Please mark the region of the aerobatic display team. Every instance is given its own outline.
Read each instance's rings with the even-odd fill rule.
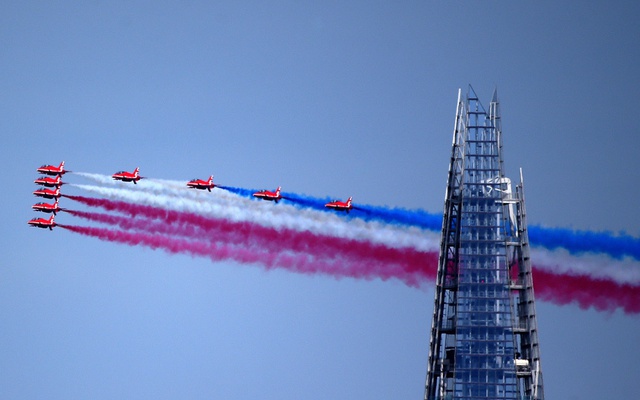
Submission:
[[[140,176],[138,167],[132,172],[122,171],[109,175],[66,170],[64,161],[57,166],[45,165],[36,170],[44,175],[33,182],[43,187],[33,192],[36,196],[51,199],[54,203],[40,202],[32,206],[35,211],[52,214],[47,218],[34,218],[28,222],[30,226],[51,230],[55,227],[117,243],[163,250],[168,253],[207,257],[214,261],[231,260],[241,264],[252,264],[270,268],[282,268],[292,272],[364,279],[397,279],[412,287],[420,288],[436,280],[442,215],[424,211],[352,203],[352,196],[345,201],[319,198],[280,190],[256,190],[216,184],[212,174],[207,180],[193,179],[187,182],[173,181]],[[574,303],[584,309],[592,307],[600,311],[621,310],[629,314],[640,314],[640,239],[624,234],[532,226],[528,227],[537,299],[560,305]],[[60,211],[100,225],[80,226],[54,221]],[[86,207],[91,211],[76,210],[58,205],[61,196]],[[95,196],[91,197],[61,193],[61,185],[67,185]],[[90,185],[61,181],[66,173],[94,182]]]

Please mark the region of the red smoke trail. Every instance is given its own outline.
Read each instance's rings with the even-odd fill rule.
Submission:
[[[149,206],[142,206],[124,202],[99,199],[81,198],[83,203],[121,212],[134,216],[140,215],[148,218],[144,220],[108,215],[75,211],[70,211],[72,214],[95,221],[117,225],[122,228],[172,235],[178,235],[194,239],[201,239],[209,241],[241,244],[263,249],[273,253],[287,251],[310,254],[317,259],[334,255],[345,261],[368,264],[370,268],[382,271],[393,265],[413,275],[422,275],[428,278],[435,279],[435,261],[427,269],[425,260],[432,257],[428,253],[409,248],[398,249],[368,242],[324,236],[306,231],[297,231],[285,228],[275,229],[248,222],[234,222],[222,219],[209,218],[191,213],[160,209]],[[164,222],[153,222],[150,218],[157,218]]]
[[[319,258],[309,254],[290,252],[273,252],[220,243],[192,240],[138,232],[128,232],[109,229],[59,225],[61,227],[85,235],[97,237],[103,240],[132,245],[141,245],[156,249],[162,249],[172,254],[180,253],[206,257],[214,261],[231,260],[241,263],[254,263],[263,265],[267,268],[283,268],[293,272],[308,274],[323,273],[337,278],[346,277],[368,280],[378,278],[382,280],[396,278],[413,287],[422,287],[424,283],[433,281],[437,263],[437,252],[425,253],[426,257],[420,263],[423,267],[415,269],[420,271],[431,270],[431,274],[417,273],[390,265],[379,264],[375,269],[364,259],[361,263],[342,260],[339,256],[332,258]],[[594,308],[599,311],[615,311],[618,307],[628,314],[640,314],[640,288],[608,281],[598,281],[585,276],[558,275],[534,268],[534,283],[537,299],[559,305],[575,303],[582,309]]]
[[[533,269],[535,296],[539,299],[559,305],[575,303],[583,310],[592,307],[598,311],[614,311],[618,308],[622,308],[625,313],[630,314],[640,313],[640,287],[622,284],[607,280],[597,280],[586,276],[564,275],[557,275],[541,269]]]
[[[264,265],[267,269],[279,267],[290,271],[308,274],[323,273],[337,278],[346,277],[371,280],[378,278],[384,280],[395,278],[400,280],[409,286],[417,287],[428,279],[427,274],[421,271],[428,270],[434,271],[438,256],[434,253],[424,253],[425,257],[421,260],[420,265],[425,267],[417,268],[407,271],[396,264],[370,263],[368,259],[358,260],[345,260],[338,254],[332,254],[331,258],[325,257],[317,257],[311,254],[285,251],[273,252],[264,249],[198,240],[193,240],[139,232],[130,232],[101,228],[60,225],[60,227],[85,235],[99,238],[103,240],[132,245],[141,245],[156,249],[162,249],[172,254],[180,253],[207,257],[214,261],[231,260],[243,263],[255,263]]]
[[[309,233],[286,230],[277,230],[250,223],[235,223],[224,220],[216,220],[192,214],[108,200],[67,196],[91,206],[99,206],[109,210],[124,212],[132,216],[139,215],[179,223],[190,223],[211,234],[214,224],[221,231],[229,235],[226,240],[237,243],[247,243],[253,240],[253,246],[246,250],[253,254],[265,254],[264,259],[257,257],[238,257],[231,255],[221,258],[186,250],[182,251],[190,254],[208,256],[213,260],[231,259],[241,262],[261,263],[268,268],[281,267],[294,271],[305,273],[321,272],[338,277],[343,276],[368,279],[379,278],[384,280],[394,277],[401,280],[410,286],[421,286],[426,282],[432,282],[436,276],[438,253],[418,252],[410,248],[396,249],[355,241],[324,237]],[[554,274],[543,269],[534,267],[535,292],[538,299],[560,305],[575,303],[582,309],[594,308],[599,311],[613,311],[619,307],[626,313],[640,313],[640,287],[582,276],[565,274]],[[283,257],[286,249],[298,255],[304,254],[305,259]],[[160,247],[175,253],[170,247],[152,246],[146,243],[137,242],[132,244],[141,244],[156,248]],[[397,263],[400,258],[404,260],[400,268]],[[335,257],[327,263],[326,259],[331,256]],[[121,240],[103,239],[127,243]],[[408,256],[404,253],[416,252]],[[384,263],[393,261],[390,266]],[[192,241],[182,240],[188,244]],[[258,251],[262,246],[264,251]],[[276,258],[279,253],[281,258]]]
[[[108,211],[118,211],[134,217],[139,214],[143,213],[150,218],[157,218],[166,219],[175,211],[157,208],[149,206],[140,205],[119,201],[91,198],[82,196],[62,195],[62,196],[89,206],[100,207]]]

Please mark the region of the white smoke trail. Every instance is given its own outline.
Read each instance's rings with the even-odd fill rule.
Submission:
[[[117,182],[110,176],[101,174],[82,172],[73,172],[74,175],[76,175],[92,180],[97,183],[105,185],[115,185]]]
[[[422,251],[439,251],[439,234],[413,227],[400,227],[374,222],[369,222],[357,219],[346,220],[335,215],[310,209],[306,210],[282,203],[276,204],[248,199],[226,191],[200,192],[191,192],[193,196],[198,196],[197,200],[177,196],[149,193],[148,188],[107,188],[98,186],[73,184],[74,187],[111,199],[179,211],[189,212],[211,217],[231,220],[237,222],[247,221],[276,229],[284,228],[349,239],[368,241],[396,248],[410,247]]]
[[[596,279],[607,279],[622,284],[640,285],[640,262],[630,257],[626,257],[622,259],[615,259],[603,254],[584,254],[579,256],[571,255],[566,249],[559,249],[551,251],[543,248],[531,248],[531,256],[532,264],[536,266],[557,274],[584,275],[592,277]]]
[[[203,192],[190,188],[186,186],[186,181],[180,181],[150,178],[145,178],[139,181],[134,185],[127,183],[113,180],[110,176],[101,174],[78,172],[76,174],[91,180],[101,185],[115,186],[125,190],[142,191],[157,195],[162,195],[181,198],[186,198],[201,202],[207,202],[212,200],[212,194],[208,192]],[[232,206],[237,203],[237,199],[241,197],[225,190],[218,189],[214,189],[214,193],[218,196],[213,200],[222,205]],[[75,185],[79,187],[83,185]]]
[[[111,199],[176,210],[196,213],[217,218],[252,222],[277,229],[284,228],[306,231],[348,239],[365,240],[397,248],[409,247],[422,251],[439,252],[440,233],[412,227],[391,225],[375,221],[366,221],[355,218],[347,220],[332,214],[311,209],[302,209],[283,203],[276,204],[246,198],[224,190],[214,189],[211,193],[186,188],[186,182],[168,180],[148,179],[140,181],[135,186],[113,181],[110,176],[85,173],[76,173],[98,183],[114,186],[115,182],[120,188],[80,185],[71,185]],[[573,255],[564,249],[548,250],[541,247],[532,246],[531,253],[532,262],[537,267],[559,274],[586,275],[598,279],[607,279],[623,284],[640,285],[640,262],[630,257],[616,259],[604,254],[591,254]]]

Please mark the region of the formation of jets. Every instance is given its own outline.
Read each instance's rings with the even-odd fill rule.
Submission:
[[[53,214],[49,219],[41,218],[34,218],[27,222],[31,226],[42,228],[49,228],[50,230],[57,225],[54,221],[57,212],[62,210],[59,206],[59,198],[61,197],[60,188],[64,183],[61,176],[70,171],[65,169],[65,163],[63,160],[58,166],[50,165],[44,165],[37,168],[37,172],[48,176],[41,176],[33,182],[43,187],[32,193],[37,196],[49,199],[55,199],[54,203],[39,202],[33,205],[32,209],[36,211]],[[213,181],[213,174],[206,180],[195,178],[187,182],[186,187],[194,189],[212,191],[216,186]],[[112,179],[136,184],[140,180],[144,178],[139,175],[139,166],[133,172],[121,171],[117,172],[112,175]],[[253,193],[253,197],[263,200],[270,201],[277,203],[284,197],[281,194],[281,186],[274,191],[264,190]],[[353,208],[352,203],[352,196],[346,202],[335,200],[326,204],[325,207],[331,209],[348,213]]]
[[[253,193],[252,196],[259,199],[270,201],[277,203],[282,199],[281,191],[281,187],[278,187],[275,191],[263,190]],[[207,181],[201,179],[195,178],[186,183],[187,187],[197,189],[210,191],[216,186],[213,182],[213,175],[211,175]],[[331,209],[338,211],[344,211],[348,213],[353,208],[352,203],[352,197],[349,197],[346,202],[336,200],[326,204],[325,207]]]
[[[57,225],[54,221],[57,212],[61,210],[58,203],[61,196],[60,187],[64,184],[61,180],[63,175],[69,171],[64,168],[65,161],[62,161],[59,166],[49,165],[44,165],[36,169],[38,172],[49,176],[41,176],[33,182],[44,187],[33,192],[34,195],[50,199],[55,199],[54,204],[42,202],[37,203],[32,206],[32,210],[53,214],[48,219],[36,217],[27,222],[30,226],[40,228],[52,230]],[[54,175],[55,178],[49,177]]]

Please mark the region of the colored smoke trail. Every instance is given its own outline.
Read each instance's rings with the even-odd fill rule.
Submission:
[[[93,221],[115,225],[126,230],[134,229],[140,231],[181,236],[190,239],[198,239],[210,242],[222,242],[254,247],[274,253],[286,251],[309,254],[317,259],[334,255],[347,262],[367,263],[373,269],[382,269],[386,266],[418,274],[422,265],[429,255],[410,248],[396,249],[370,243],[318,235],[308,232],[298,232],[287,230],[280,231],[245,222],[241,223],[212,219],[193,214],[171,211],[166,212],[162,221],[152,219],[160,216],[157,209],[123,203],[112,203],[108,207],[134,216],[141,215],[146,219],[133,218],[80,211],[68,211],[73,215]],[[429,270],[421,272],[429,273]]]
[[[552,251],[542,248],[532,248],[530,255],[538,267],[553,273],[567,275],[586,275],[591,277],[596,280],[608,280],[622,284],[627,284],[635,286],[640,286],[640,263],[630,257],[619,259],[612,258],[604,254],[595,254],[589,253],[577,256],[570,254],[566,249],[559,249]]]
[[[528,228],[530,241],[535,245],[542,246],[548,249],[565,248],[574,254],[587,253],[605,253],[614,258],[622,258],[625,256],[630,256],[640,261],[640,239],[626,234],[614,235],[606,232],[577,231],[564,228],[545,228],[538,226],[529,226]]]
[[[414,226],[423,229],[438,231],[441,229],[442,221],[442,215],[433,214],[420,210],[408,210],[400,208],[354,204],[354,206],[350,213],[336,214],[346,219],[356,218],[360,218],[366,221],[379,221],[384,223],[410,226]],[[289,192],[282,192],[283,199],[287,200],[300,207],[313,209],[317,211],[332,213],[336,213],[336,211],[326,208],[324,204],[336,200],[329,197],[321,198]],[[218,186],[221,188],[242,196],[251,198],[253,194],[256,190],[225,186]]]
[[[231,241],[237,240],[244,244],[253,243],[249,248],[272,255],[263,263],[257,256],[247,261],[246,257],[229,257],[235,261],[262,263],[268,268],[281,266],[279,261],[273,261],[273,255],[287,251],[298,254],[311,252],[313,259],[310,263],[315,264],[326,258],[324,254],[333,254],[352,271],[357,271],[357,265],[363,265],[376,270],[383,280],[394,276],[411,286],[418,286],[422,279],[432,282],[436,269],[437,253],[415,253],[409,257],[392,249],[380,249],[374,253],[366,242],[359,247],[351,247],[358,243],[341,241],[331,244],[331,238],[325,238],[330,243],[314,243],[318,238],[313,235],[302,232],[291,232],[281,235],[267,228],[245,223],[239,224],[226,221],[218,221],[221,231],[234,232],[229,236],[211,236],[210,240]],[[574,273],[554,273],[547,270],[558,265],[542,266],[537,263],[535,271],[535,286],[541,300],[549,301],[560,305],[576,302],[581,308],[593,307],[600,311],[612,311],[619,307],[630,313],[638,312],[634,296],[638,295],[639,287],[589,276],[581,276]],[[85,204],[102,207],[109,210],[122,212],[132,216],[144,216],[150,218],[163,218],[170,223],[187,223],[204,228],[204,232],[192,232],[193,237],[210,237],[214,222],[198,216],[102,199],[84,199]],[[168,231],[159,229],[162,224],[148,225],[148,221],[137,221],[131,218],[117,217],[123,222],[120,227],[127,228],[150,229],[165,233],[179,233],[171,226]],[[322,272],[326,274],[335,274],[335,268],[303,266],[298,259],[298,268],[288,268],[294,270]],[[98,221],[114,223],[116,217],[107,215]],[[360,272],[345,275],[357,277],[365,275]],[[401,263],[391,261],[395,259],[404,261]],[[260,229],[264,232],[253,232]],[[408,252],[412,249],[404,249]]]
[[[442,228],[442,215],[428,213],[428,212],[420,210],[408,210],[401,208],[380,207],[367,205],[357,206],[356,210],[359,210],[373,218],[384,222],[403,225],[414,226],[433,231],[440,231]]]
[[[541,266],[550,271],[572,274],[587,274],[599,279],[609,279],[621,283],[628,283],[635,284],[640,283],[640,263],[630,259],[611,259],[603,254],[586,254],[579,256],[572,256],[562,249],[551,252],[541,248],[533,247],[532,252],[533,259]],[[315,233],[327,236],[337,236],[345,239],[356,238],[362,241],[370,240],[377,243],[396,248],[412,247],[422,251],[432,251],[437,250],[436,244],[440,240],[434,233],[426,231],[413,232],[385,225],[381,225],[365,232],[374,232],[378,234],[377,241],[368,235],[359,234],[355,222],[348,224],[343,221],[339,222],[340,230],[331,224],[323,226],[321,222],[309,223],[310,229]],[[95,199],[78,196],[65,196],[90,206],[98,206],[110,211],[126,212],[134,217],[139,212],[150,218],[165,218],[173,210],[165,208],[165,202],[159,201],[162,197],[149,195],[144,193],[130,192],[125,192],[135,197],[136,203],[145,203],[144,199],[149,197],[153,199],[151,209],[145,210],[138,205],[126,202],[120,204],[116,201],[104,199]],[[196,202],[194,207],[176,207],[181,209],[194,210],[196,214],[209,218],[226,219],[224,214],[201,212],[202,207],[207,207]],[[269,218],[267,225],[263,219],[257,225],[264,224],[275,229],[290,229],[279,224],[273,224],[274,220]],[[258,219],[250,216],[245,218],[239,218],[240,221],[252,222]],[[107,195],[117,190],[119,194],[121,189],[108,189]],[[412,235],[408,239],[405,235]],[[123,196],[128,199],[132,196]],[[381,236],[386,240],[380,240]],[[173,205],[178,203],[169,203]]]
[[[609,234],[563,229],[552,230],[557,236],[545,239],[547,228],[532,227],[530,231],[532,254],[537,273],[545,283],[537,283],[536,288],[542,299],[559,304],[570,303],[574,295],[579,306],[583,308],[592,306],[599,310],[610,310],[620,306],[627,312],[636,312],[632,294],[640,281],[640,264],[627,255],[633,255],[639,240],[628,235],[614,236]],[[322,212],[313,209],[295,208],[281,203],[277,205],[242,198],[229,192],[226,196],[221,190],[216,193],[197,193],[178,186],[151,182],[147,186],[115,188],[78,187],[111,198],[151,205],[163,209],[160,213],[166,214],[166,209],[186,210],[198,214],[236,221],[251,222],[277,229],[308,230],[317,233],[374,242],[397,248],[412,247],[424,252],[435,251],[439,245],[439,237],[430,230],[417,230],[409,232],[410,227],[369,222],[362,226],[359,218],[344,219],[341,214]],[[555,276],[560,276],[562,281],[571,284],[558,286],[558,282],[548,280]],[[570,295],[554,292],[565,286]],[[598,287],[607,288],[606,295],[598,295]],[[616,295],[616,290],[621,290],[619,300],[607,297]],[[431,237],[424,239],[431,232]]]
[[[543,247],[552,250],[563,248],[573,254],[596,253],[604,253],[615,258],[630,256],[640,261],[640,239],[626,234],[615,235],[605,232],[576,231],[564,228],[546,228],[538,226],[528,226],[529,239],[533,246]],[[380,206],[363,205],[355,203],[354,208],[350,214],[336,214],[344,218],[359,218],[369,221],[375,220],[385,223],[416,227],[427,230],[441,232],[443,215],[439,213],[430,213],[423,210],[411,210]],[[332,199],[328,198],[320,198],[288,192],[283,192],[283,198],[291,201],[295,204],[321,211],[335,213],[323,206]],[[220,186],[239,195],[251,197],[254,191],[247,189]]]
[[[263,249],[202,240],[193,240],[143,232],[131,232],[102,228],[61,225],[64,229],[103,240],[135,246],[139,245],[149,247],[153,249],[162,249],[173,254],[181,253],[196,256],[207,257],[214,261],[231,260],[244,264],[249,263],[262,265],[268,269],[273,268],[283,268],[290,271],[306,274],[320,273],[338,278],[346,277],[369,280],[374,279],[386,280],[395,278],[412,287],[417,287],[435,276],[437,257],[436,253],[427,253],[411,270],[406,270],[395,264],[380,263],[372,264],[368,262],[371,258],[362,260],[349,260],[342,258],[340,254],[333,254],[329,257],[319,257],[306,253],[282,251],[273,252]]]
[[[74,175],[82,176],[83,177],[94,181],[101,184],[106,184],[115,185],[116,181],[112,179],[112,177],[107,175],[92,173],[84,172],[76,171],[78,172],[73,172]]]
[[[572,254],[597,253],[604,253],[615,258],[630,256],[640,261],[640,239],[626,234],[615,235],[605,232],[576,231],[563,228],[545,228],[538,226],[528,226],[529,238],[533,246],[542,247],[551,250],[563,248]],[[370,221],[374,220],[384,223],[418,227],[425,230],[441,232],[442,227],[442,214],[428,212],[421,210],[409,210],[405,209],[366,205],[355,205],[350,214],[335,214],[344,218],[359,218]],[[290,200],[294,203],[320,211],[335,212],[324,207],[331,198],[321,198],[285,192],[283,198]],[[239,188],[224,188],[244,196],[252,196],[253,191]]]
[[[563,228],[546,228],[532,225],[527,228],[532,246],[541,247],[551,250],[562,248],[575,255],[590,253],[603,253],[618,259],[630,256],[640,261],[640,239],[627,234],[616,235],[606,232],[579,231]],[[320,211],[331,214],[339,218],[353,220],[378,221],[382,223],[416,227],[421,229],[441,233],[442,213],[431,213],[421,210],[409,210],[398,208],[354,204],[354,208],[350,214],[342,213],[337,213],[324,207],[329,198],[320,198],[287,192],[283,192],[283,197],[299,208]],[[169,194],[173,196],[186,196],[186,189],[184,182],[149,179],[140,181],[137,189],[150,191],[156,194]],[[118,184],[110,176],[78,172],[77,174],[101,184],[113,185]],[[247,199],[251,199],[255,190],[229,186],[219,185],[219,188]],[[229,207],[234,200],[227,199],[226,203]],[[261,202],[253,201],[256,205]]]
[[[347,221],[331,214],[309,210],[300,210],[288,205],[253,201],[229,194],[232,198],[220,197],[213,193],[201,193],[207,202],[147,193],[143,191],[80,185],[74,185],[79,188],[118,201],[160,208],[162,214],[169,210],[182,211],[219,219],[226,219],[237,222],[246,221],[280,230],[287,229],[312,232],[316,234],[376,243],[398,248],[411,247],[421,251],[430,251],[439,249],[439,238],[437,234],[409,227],[398,227],[359,220]],[[86,198],[82,196],[63,195],[66,197],[93,206],[102,206],[98,203],[108,200]]]
[[[563,305],[576,303],[581,309],[588,309],[592,307],[596,310],[612,312],[619,308],[628,314],[640,314],[640,287],[616,283],[611,281],[595,280],[586,276],[557,275],[541,269],[534,268],[533,273],[535,295],[538,300],[548,301],[557,305]]]
[[[539,266],[551,271],[573,275],[588,275],[598,279],[606,279],[621,283],[640,284],[640,263],[630,259],[614,260],[602,254],[587,254],[579,256],[573,256],[562,250],[549,251],[544,249],[533,247],[532,252],[533,259]],[[407,240],[399,241],[401,236],[397,234],[397,226],[392,234],[387,232],[389,226],[381,226],[373,232],[393,238],[393,240],[373,240],[365,235],[358,236],[352,223],[344,227],[343,235],[337,234],[340,230],[317,229],[323,225],[310,225],[316,235],[331,237],[340,237],[344,240],[340,243],[347,243],[355,237],[360,241],[371,241],[375,244],[380,244],[395,248],[414,248],[419,251],[434,251],[438,249],[435,245],[439,239],[432,233],[421,231],[413,234],[411,241]],[[108,211],[122,212],[131,216],[142,215],[148,218],[155,218],[174,223],[187,217],[179,217],[183,211],[177,211],[166,208],[162,205],[145,206],[136,204],[105,199],[97,199],[80,196],[67,196],[70,199],[78,201],[89,206],[101,207]],[[211,219],[216,220],[216,229],[234,222],[251,222],[255,228],[264,230],[270,228],[288,233],[283,238],[288,235],[293,236],[292,229],[278,225],[270,225],[266,226],[253,222],[252,218],[241,219],[240,221],[231,221],[225,218],[212,217],[205,213],[187,213],[190,225],[198,221],[196,216],[205,220],[200,220],[199,224],[211,224]],[[278,235],[278,233],[268,229],[262,236]],[[428,240],[431,246],[425,246],[422,236],[431,235]],[[155,229],[162,232],[165,226],[160,226]],[[159,196],[152,196],[153,200],[158,200]],[[241,230],[237,225],[232,229]],[[142,196],[149,197],[143,192]],[[200,207],[194,209],[199,212]],[[135,192],[136,197],[141,195]],[[271,218],[268,222],[274,222]],[[108,189],[112,191],[117,189]]]
[[[258,190],[247,189],[241,188],[222,185],[219,185],[218,187],[225,190],[243,197],[251,198],[253,197],[253,193],[257,192]]]
[[[96,237],[103,240],[131,245],[139,245],[166,251],[173,254],[179,253],[207,257],[214,261],[232,260],[244,264],[249,263],[262,265],[267,268],[283,268],[292,272],[307,274],[320,273],[338,278],[347,277],[358,279],[376,279],[387,280],[395,277],[411,287],[421,287],[435,279],[437,260],[437,253],[429,253],[418,272],[387,267],[374,269],[366,263],[350,263],[338,258],[316,258],[304,253],[286,252],[274,253],[249,247],[170,237],[164,235],[65,225],[59,227],[85,235]],[[534,268],[534,282],[536,294],[539,300],[550,302],[557,305],[576,304],[582,309],[594,308],[599,311],[613,312],[620,307],[627,314],[640,314],[640,288],[608,281],[600,281],[584,276],[561,275]]]
[[[287,192],[281,192],[282,198],[300,207],[313,209],[317,211],[328,211],[324,206],[327,202],[331,201],[328,197],[324,199],[314,198],[314,197],[298,194]],[[230,186],[220,185],[219,188],[226,190],[237,195],[251,199],[253,198],[253,194],[260,190],[236,187]]]

